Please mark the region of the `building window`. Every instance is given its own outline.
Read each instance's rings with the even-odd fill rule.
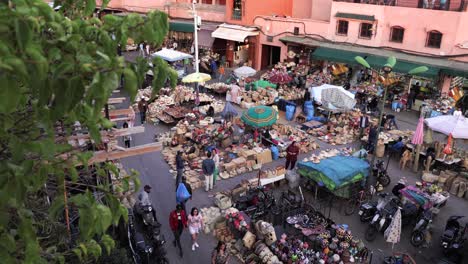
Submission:
[[[393,42],[401,43],[403,42],[404,34],[404,28],[397,26],[395,26],[391,28],[391,30],[390,41]]]
[[[213,0],[202,0],[201,3],[204,4],[213,4]]]
[[[436,48],[440,48],[441,45],[442,35],[443,34],[437,31],[431,31],[429,32],[428,32],[426,44],[427,47]]]
[[[338,35],[342,35],[346,36],[348,32],[348,28],[349,22],[345,20],[338,20],[337,28],[336,33]]]
[[[217,4],[220,5],[226,5],[226,0],[218,0]]]
[[[233,3],[233,8],[232,19],[237,20],[241,20],[242,18],[242,4],[241,0],[234,0]]]
[[[361,22],[360,27],[359,37],[362,38],[370,39],[372,36],[372,32],[373,24],[367,23],[362,23]]]

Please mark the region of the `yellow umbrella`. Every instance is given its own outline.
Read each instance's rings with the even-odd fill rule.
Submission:
[[[205,82],[211,80],[211,76],[207,74],[203,73],[193,73],[186,76],[182,79],[182,82],[187,83],[196,83]]]

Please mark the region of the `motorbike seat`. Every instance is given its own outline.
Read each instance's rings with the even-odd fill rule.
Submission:
[[[450,240],[454,239],[456,236],[456,231],[451,229],[447,229],[449,230],[445,230],[443,234],[443,237]]]

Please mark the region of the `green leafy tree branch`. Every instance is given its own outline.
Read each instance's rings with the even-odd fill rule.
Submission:
[[[147,16],[131,15],[124,17],[105,15],[102,20],[92,16],[96,8],[96,0],[56,0],[54,5],[62,7],[56,12],[43,0],[0,1],[0,258],[2,263],[20,263],[89,262],[103,254],[111,252],[115,244],[107,232],[108,228],[127,218],[127,210],[121,203],[121,197],[138,188],[139,182],[135,172],[120,180],[118,185],[109,180],[108,171],[118,176],[118,171],[111,163],[95,164],[89,167],[78,164],[87,165],[91,154],[68,144],[67,137],[76,133],[77,120],[83,133],[89,133],[95,145],[101,144],[100,131],[111,128],[113,124],[102,116],[103,108],[114,90],[118,87],[122,76],[124,77],[124,88],[133,99],[149,68],[148,62],[140,57],[135,64],[130,64],[117,54],[118,46],[125,47],[129,37],[137,43],[144,42],[154,46],[160,46],[168,30],[168,16],[161,12],[150,12]],[[175,86],[177,74],[163,60],[153,59],[154,87],[156,92],[169,80]]]

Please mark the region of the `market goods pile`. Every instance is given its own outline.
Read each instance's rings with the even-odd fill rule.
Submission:
[[[213,123],[213,118],[208,117],[202,120],[181,121],[169,132],[160,135],[158,140],[163,144],[164,148],[162,152],[164,158],[171,168],[171,172],[175,178],[176,173],[175,158],[177,151],[182,151],[185,162],[185,168],[184,175],[193,189],[199,188],[203,186],[203,180],[201,166],[207,150],[217,148],[220,159],[221,158],[219,166],[220,170],[218,180],[231,178],[254,170],[260,169],[262,165],[273,161],[272,150],[268,147],[264,146],[258,142],[254,142],[253,138],[251,134],[246,134],[242,135],[242,139],[238,139],[239,142],[233,143],[234,136],[233,131],[243,124],[236,124],[236,119],[233,126],[230,122],[224,125]],[[319,147],[312,137],[303,131],[288,125],[273,125],[270,131],[271,139],[278,144],[279,157],[286,157],[286,148],[292,141],[296,141],[302,153],[306,153],[314,150]]]
[[[361,114],[358,110],[345,113],[339,114],[330,118],[329,122],[324,126],[316,128],[309,129],[307,132],[312,135],[319,138],[320,140],[328,143],[332,145],[340,145],[352,143],[357,138],[359,134],[359,130],[358,125]]]

